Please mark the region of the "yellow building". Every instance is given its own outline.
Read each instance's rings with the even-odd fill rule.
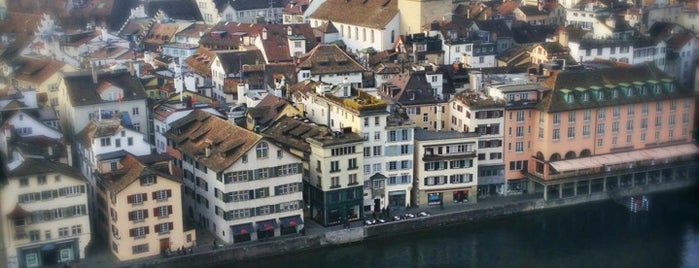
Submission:
[[[422,32],[422,27],[429,24],[433,21],[451,20],[451,16],[453,12],[453,7],[452,0],[398,0],[398,8],[400,12],[400,34],[407,34]]]
[[[119,156],[100,162],[98,168],[99,176],[97,199],[98,211],[96,217],[101,233],[109,243],[109,247],[114,255],[122,261],[157,255],[169,250],[174,251],[182,247],[187,248],[193,246],[196,238],[194,229],[186,230],[183,220],[181,194],[181,170],[173,165],[169,156],[161,155],[136,156],[122,151],[118,151]]]
[[[693,165],[693,157],[699,150],[692,142],[691,132],[694,128],[695,98],[691,89],[681,87],[668,75],[651,64],[580,71],[566,71],[554,73],[541,84],[548,89],[535,107],[523,110],[525,115],[531,114],[530,124],[532,131],[525,144],[516,138],[505,137],[506,179],[528,178],[536,188],[528,190],[543,191],[545,199],[561,198],[631,187],[685,179]],[[511,120],[506,120],[506,124],[512,124]]]

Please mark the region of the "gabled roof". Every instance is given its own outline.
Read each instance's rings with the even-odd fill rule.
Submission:
[[[132,76],[127,71],[116,71],[98,74],[98,81],[94,84],[91,73],[87,72],[81,72],[65,74],[64,78],[64,82],[66,86],[66,92],[68,95],[71,105],[75,107],[80,106],[92,105],[110,101],[102,100],[97,89],[105,83],[110,83],[115,86],[123,89],[122,101],[125,101],[146,99],[146,95],[143,86],[140,82],[138,77]]]
[[[210,169],[215,172],[222,172],[239,160],[242,156],[252,149],[262,138],[262,136],[232,124],[225,120],[200,110],[196,110],[171,124],[171,128],[165,135],[174,142],[182,153],[189,156]],[[207,146],[209,153],[207,156]]]
[[[275,143],[280,144],[284,147],[292,148],[310,154],[311,150],[310,145],[305,139],[318,136],[326,132],[325,127],[321,127],[310,123],[306,123],[307,119],[301,118],[291,118],[286,116],[282,116],[270,126],[262,131],[261,135],[272,139]]]
[[[169,18],[185,20],[197,21],[201,21],[202,19],[201,15],[197,6],[194,1],[186,0],[153,0],[149,1],[145,1],[145,7],[148,17],[153,17],[160,11],[164,12]]]
[[[339,32],[335,26],[333,25],[332,21],[328,21],[323,23],[317,27],[315,29],[321,33],[329,34],[330,33],[339,33]]]
[[[676,49],[680,49],[693,39],[697,39],[696,38],[693,33],[686,32],[682,32],[684,33],[679,33],[671,36],[667,41],[667,47],[669,48]]]
[[[213,61],[214,57],[216,57],[216,53],[200,46],[195,53],[190,56],[185,60],[185,64],[194,72],[204,77],[211,77],[211,65]]]
[[[0,44],[0,59],[5,61],[10,60],[18,56],[22,49],[29,45],[32,41],[34,32],[38,29],[38,26],[41,21],[42,15],[38,14],[34,14],[13,12],[8,12],[6,17],[4,20],[0,20],[0,34],[6,34],[9,40],[8,44]]]
[[[354,72],[363,72],[364,68],[340,48],[334,45],[328,44],[321,44],[312,49],[306,57],[302,59],[298,67],[304,69],[310,69],[312,75]]]
[[[397,0],[356,0],[352,1],[344,0],[327,0],[319,6],[317,10],[309,16],[314,19],[325,20],[346,24],[354,25],[377,29],[382,29],[400,13],[397,7]]]
[[[264,58],[259,50],[251,50],[249,51],[229,51],[215,52],[216,57],[218,58],[226,74],[237,73],[242,70],[243,65],[254,65],[259,64],[264,62]]]
[[[383,84],[380,93],[382,98],[386,98],[394,102],[396,102],[404,106],[427,104],[430,104],[440,102],[439,100],[435,99],[434,92],[431,85],[427,80],[424,72],[408,72],[396,74],[389,82]]]
[[[292,104],[288,101],[278,97],[272,94],[268,94],[254,107],[248,108],[248,113],[257,121],[257,125],[264,127],[271,123],[279,114],[286,107]]]
[[[200,38],[203,33],[208,32],[211,28],[211,26],[206,24],[197,22],[198,23],[193,23],[176,34],[176,36],[179,36],[193,38]]]
[[[139,183],[140,178],[151,176],[156,176],[160,178],[168,179],[181,184],[181,174],[177,168],[170,169],[171,156],[164,154],[160,154],[148,155],[139,157],[125,151],[125,155],[120,160],[121,168],[115,171],[98,174],[105,187],[111,191],[118,193],[126,188],[134,182]]]
[[[14,71],[14,79],[27,82],[34,84],[40,84],[50,77],[58,72],[66,63],[47,58],[38,58],[20,57],[17,61],[20,65],[18,69]]]
[[[512,37],[512,31],[507,25],[506,21],[502,19],[498,19],[496,20],[479,20],[475,21],[475,22],[480,30],[487,31],[492,33],[496,33],[498,38],[507,37]]]
[[[523,14],[529,17],[534,16],[547,16],[546,12],[542,11],[544,10],[538,10],[540,9],[536,6],[524,5],[517,8],[523,13]]]
[[[267,39],[262,39],[262,44],[266,58],[268,63],[291,61],[293,60],[289,47],[289,38],[302,39],[305,41],[307,50],[309,48],[315,47],[317,43],[312,29],[309,24],[293,24],[289,25],[273,24],[266,24],[262,27],[267,31]],[[289,27],[291,29],[292,35],[290,36],[286,34]]]
[[[285,14],[298,15],[302,15],[306,10],[310,4],[310,0],[292,0],[290,1],[285,1],[288,2],[284,7],[283,12]]]
[[[122,129],[120,122],[121,121],[109,119],[111,120],[101,120],[97,121],[93,120],[89,121],[85,127],[81,131],[77,133],[75,137],[76,141],[80,142],[83,146],[87,148],[91,148],[93,139],[97,138],[113,136],[120,132]]]
[[[528,23],[521,21],[514,21],[512,28],[513,38],[516,43],[523,44],[541,42],[545,41],[547,37],[553,35],[556,31],[559,25],[531,25]]]
[[[9,179],[26,176],[51,173],[55,172],[66,175],[76,179],[85,180],[80,172],[67,164],[47,160],[42,157],[28,156],[24,156],[23,161],[18,166],[11,168],[5,165],[7,178]]]

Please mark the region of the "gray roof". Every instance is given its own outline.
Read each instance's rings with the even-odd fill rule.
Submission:
[[[108,101],[102,100],[98,92],[98,88],[106,83],[110,83],[115,86],[123,89],[124,92],[122,101],[141,100],[146,100],[146,94],[143,86],[140,82],[138,77],[132,76],[126,71],[117,71],[98,74],[98,82],[94,83],[90,72],[83,72],[64,74],[64,81],[66,85],[66,89],[71,103],[74,107],[91,105],[116,101]]]

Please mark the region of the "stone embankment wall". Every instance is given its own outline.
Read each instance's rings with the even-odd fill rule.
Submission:
[[[242,246],[224,247],[213,251],[144,262],[137,265],[127,265],[123,267],[183,267],[190,268],[218,266],[238,261],[278,255],[330,246],[345,244],[424,230],[437,227],[471,222],[515,214],[587,203],[611,199],[608,193],[602,192],[561,199],[545,201],[541,199],[526,200],[513,203],[461,211],[455,211],[419,218],[396,222],[391,222],[363,227],[330,231],[323,234],[312,235],[258,242],[252,242]],[[618,197],[652,193],[682,188],[691,186],[692,180],[671,182],[655,185],[647,185],[622,190],[614,193]]]

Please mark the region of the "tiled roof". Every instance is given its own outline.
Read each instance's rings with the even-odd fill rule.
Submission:
[[[262,138],[262,136],[232,124],[225,120],[200,110],[195,111],[171,124],[171,128],[166,134],[169,139],[173,140],[181,152],[192,157],[197,161],[215,172],[222,172],[236,162],[245,154],[252,149]],[[206,148],[209,147],[209,156],[206,155]]]
[[[207,47],[225,47],[225,49],[236,49],[243,43],[243,37],[247,36],[248,37],[257,35],[257,33],[261,33],[262,24],[237,23],[231,22],[220,22],[212,27],[211,29],[200,38],[200,44]]]
[[[278,97],[272,94],[268,94],[254,107],[249,108],[248,111],[251,115],[257,122],[257,124],[263,128],[269,124],[274,120],[285,107],[292,104],[290,102],[284,99]]]
[[[514,21],[512,28],[513,38],[516,43],[523,44],[533,43],[540,42],[544,42],[548,36],[552,35],[556,32],[558,25],[531,25],[528,23],[520,21]]]
[[[149,17],[154,17],[158,11],[163,11],[169,18],[185,20],[197,21],[201,21],[202,19],[201,15],[197,6],[195,2],[190,0],[162,0],[156,1],[150,0],[152,1],[146,1],[145,5],[146,12]]]
[[[6,34],[10,40],[9,44],[0,44],[0,59],[5,60],[9,60],[15,57],[27,46],[28,46],[33,38],[33,34],[37,29],[42,16],[38,14],[34,14],[14,12],[8,12],[5,19],[0,21],[0,34]]]
[[[510,15],[519,7],[519,3],[516,1],[506,1],[497,7],[497,13],[501,16],[505,16]]]
[[[145,36],[150,27],[151,19],[149,18],[129,18],[128,20],[118,33],[118,36],[122,37],[126,37],[134,35],[137,36]]]
[[[317,10],[309,16],[314,19],[327,20],[345,24],[361,26],[369,28],[382,29],[399,13],[397,6],[397,0],[328,0],[319,6]]]
[[[680,49],[686,45],[691,40],[696,38],[694,35],[688,32],[683,32],[685,33],[679,33],[672,36],[667,40],[667,47],[669,48],[676,49]]]
[[[233,73],[238,74],[239,71],[241,71],[244,65],[254,65],[259,64],[264,62],[264,58],[259,50],[252,50],[248,51],[234,51],[216,52],[215,54],[221,63],[227,75]]]
[[[556,72],[550,77],[542,82],[542,86],[550,89],[537,106],[537,109],[549,112],[553,112],[609,106],[631,103],[647,102],[657,100],[673,98],[680,96],[691,96],[692,91],[681,87],[668,75],[651,63],[643,63],[645,64],[620,66],[590,70],[581,70]],[[612,98],[607,86],[616,87],[622,83],[632,85],[636,82],[645,83],[651,80],[658,82],[671,81],[677,89],[673,93],[669,93],[664,90],[658,95],[651,93],[641,96],[637,91],[631,96],[619,98]],[[591,91],[590,87],[599,87],[604,96],[600,102],[590,96],[588,102],[577,101],[580,91]],[[567,91],[575,95],[576,101],[569,103],[565,102],[563,94]]]
[[[308,7],[310,3],[310,0],[290,0],[286,5],[283,10],[283,13],[286,14],[298,15],[302,15]]]
[[[497,20],[479,20],[475,21],[479,29],[482,30],[496,33],[498,38],[508,37],[512,37],[512,32],[505,21],[506,20],[499,19]]]
[[[160,44],[169,43],[174,37],[178,30],[180,25],[172,23],[154,23],[150,29],[147,36],[142,40],[147,43],[156,44]]]
[[[507,102],[503,99],[497,99],[473,92],[465,91],[454,95],[454,99],[458,100],[468,106],[471,110],[493,108],[504,108]]]
[[[47,58],[37,59],[39,58],[20,57],[17,62],[21,65],[14,73],[14,79],[27,82],[37,85],[43,83],[47,79],[58,72],[66,63]]]
[[[318,26],[316,29],[322,33],[339,33],[339,32],[335,26],[333,25],[332,21],[327,21]]]
[[[334,45],[326,44],[321,44],[312,49],[306,58],[302,59],[298,67],[304,69],[310,69],[312,75],[354,72],[363,72],[364,68],[340,48]]]
[[[187,37],[192,38],[200,38],[203,33],[208,32],[211,28],[212,27],[208,25],[203,23],[194,23],[177,33],[176,35],[179,36]]]
[[[440,102],[439,100],[435,99],[434,92],[430,84],[427,80],[424,72],[404,72],[396,75],[388,82],[381,86],[381,90],[379,94],[384,98],[387,98],[393,102],[397,102],[404,106],[427,104],[431,104]]]
[[[282,116],[270,126],[262,131],[261,135],[272,139],[275,143],[280,144],[284,147],[288,147],[302,151],[310,154],[311,150],[309,143],[305,139],[323,134],[324,128],[316,125],[304,122],[305,118],[291,118],[286,116]]]
[[[518,8],[524,15],[529,16],[547,16],[547,14],[536,6],[524,5],[525,6],[521,6]]]
[[[165,178],[177,182],[181,182],[181,173],[173,168],[171,173],[169,168],[171,157],[163,154],[138,157],[125,151],[125,155],[120,160],[121,168],[115,171],[98,174],[105,187],[111,191],[118,193],[126,188],[133,183],[139,181],[139,179],[148,176],[157,176],[158,179]]]
[[[200,47],[197,51],[185,60],[185,64],[194,72],[204,77],[211,77],[211,65],[216,54],[215,52],[210,51],[206,48]]]
[[[102,73],[98,75],[98,83],[94,83],[90,72],[82,72],[65,74],[64,81],[69,99],[71,105],[75,107],[80,106],[99,104],[108,101],[103,101],[97,91],[101,83],[110,83],[124,90],[123,101],[146,99],[146,95],[143,86],[140,82],[138,77],[132,76],[127,71],[116,71],[112,72]]]
[[[267,30],[267,39],[261,41],[264,48],[264,52],[268,63],[292,61],[293,59],[289,49],[289,42],[288,40],[290,36],[287,35],[287,27],[291,27],[292,34],[303,38],[307,49],[315,47],[317,43],[312,29],[309,24],[294,24],[290,25],[272,24],[265,24],[263,28]]]

